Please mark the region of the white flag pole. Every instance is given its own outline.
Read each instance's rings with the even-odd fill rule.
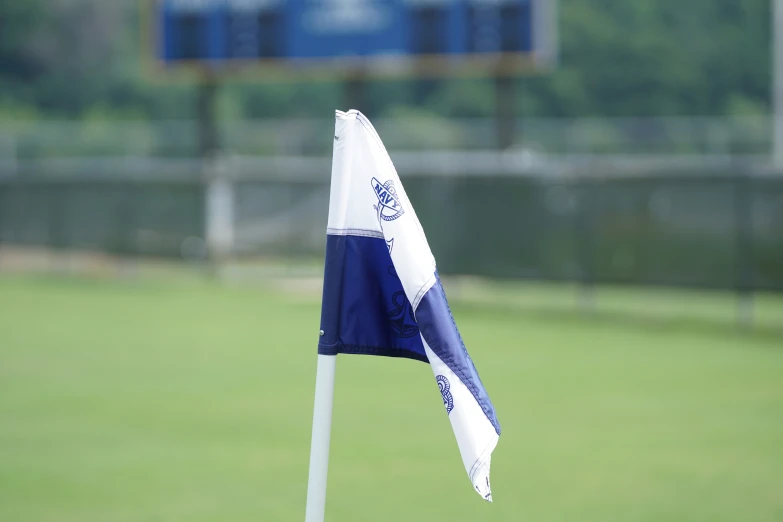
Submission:
[[[325,509],[327,479],[333,402],[336,356],[319,354],[317,367],[311,448],[306,506],[305,522],[323,522]]]

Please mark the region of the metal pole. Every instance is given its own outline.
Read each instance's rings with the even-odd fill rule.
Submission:
[[[198,86],[196,108],[198,127],[198,151],[202,166],[202,185],[204,190],[205,206],[204,233],[208,256],[208,270],[211,276],[219,276],[221,267],[230,255],[233,245],[233,184],[225,170],[225,162],[221,158],[221,141],[218,128],[217,101],[219,90],[219,80],[207,70],[200,79]]]
[[[328,468],[333,402],[336,356],[319,354],[317,366],[310,460],[305,518],[305,522],[323,522],[325,510]]]
[[[773,165],[779,169],[783,169],[783,0],[773,0],[772,8],[773,12],[772,21],[773,46],[771,54],[772,60],[772,76],[773,80],[772,91],[772,101],[774,122],[773,127],[773,149],[772,153]]]
[[[745,327],[752,326],[754,318],[754,288],[752,258],[753,252],[752,193],[752,178],[745,165],[735,163],[734,180],[735,263],[735,284],[737,295],[737,320],[739,325]]]
[[[577,294],[577,305],[583,311],[590,312],[595,309],[595,294],[593,262],[593,245],[595,232],[593,226],[593,204],[591,196],[593,191],[589,181],[579,181],[576,185],[577,200],[574,215],[574,232],[576,257],[580,270]]]
[[[533,0],[532,8],[533,8],[534,25],[533,34],[535,54],[534,55],[537,66],[548,69],[552,69],[557,66],[559,58],[559,25],[558,4],[559,0]]]

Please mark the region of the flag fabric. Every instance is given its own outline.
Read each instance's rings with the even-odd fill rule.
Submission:
[[[323,355],[356,354],[409,358],[429,363],[454,432],[465,468],[476,491],[487,500],[492,501],[489,478],[491,454],[495,447],[501,430],[493,407],[454,322],[426,237],[384,145],[368,119],[357,110],[337,111],[335,129],[320,337],[318,352]]]

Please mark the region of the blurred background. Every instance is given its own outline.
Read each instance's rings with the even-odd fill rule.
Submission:
[[[0,5],[0,520],[299,520],[303,518],[335,109],[359,109],[370,117],[389,151],[429,239],[459,324],[504,426],[493,468],[496,504],[485,506],[471,492],[428,370],[413,362],[341,356],[338,373],[327,520],[776,521],[783,519],[783,100],[783,1],[482,0],[1,0]]]

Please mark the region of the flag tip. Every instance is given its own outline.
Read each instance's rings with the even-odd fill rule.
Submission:
[[[473,484],[478,494],[485,500],[491,503],[493,501],[491,491],[489,476],[491,456],[478,465],[472,477]]]

